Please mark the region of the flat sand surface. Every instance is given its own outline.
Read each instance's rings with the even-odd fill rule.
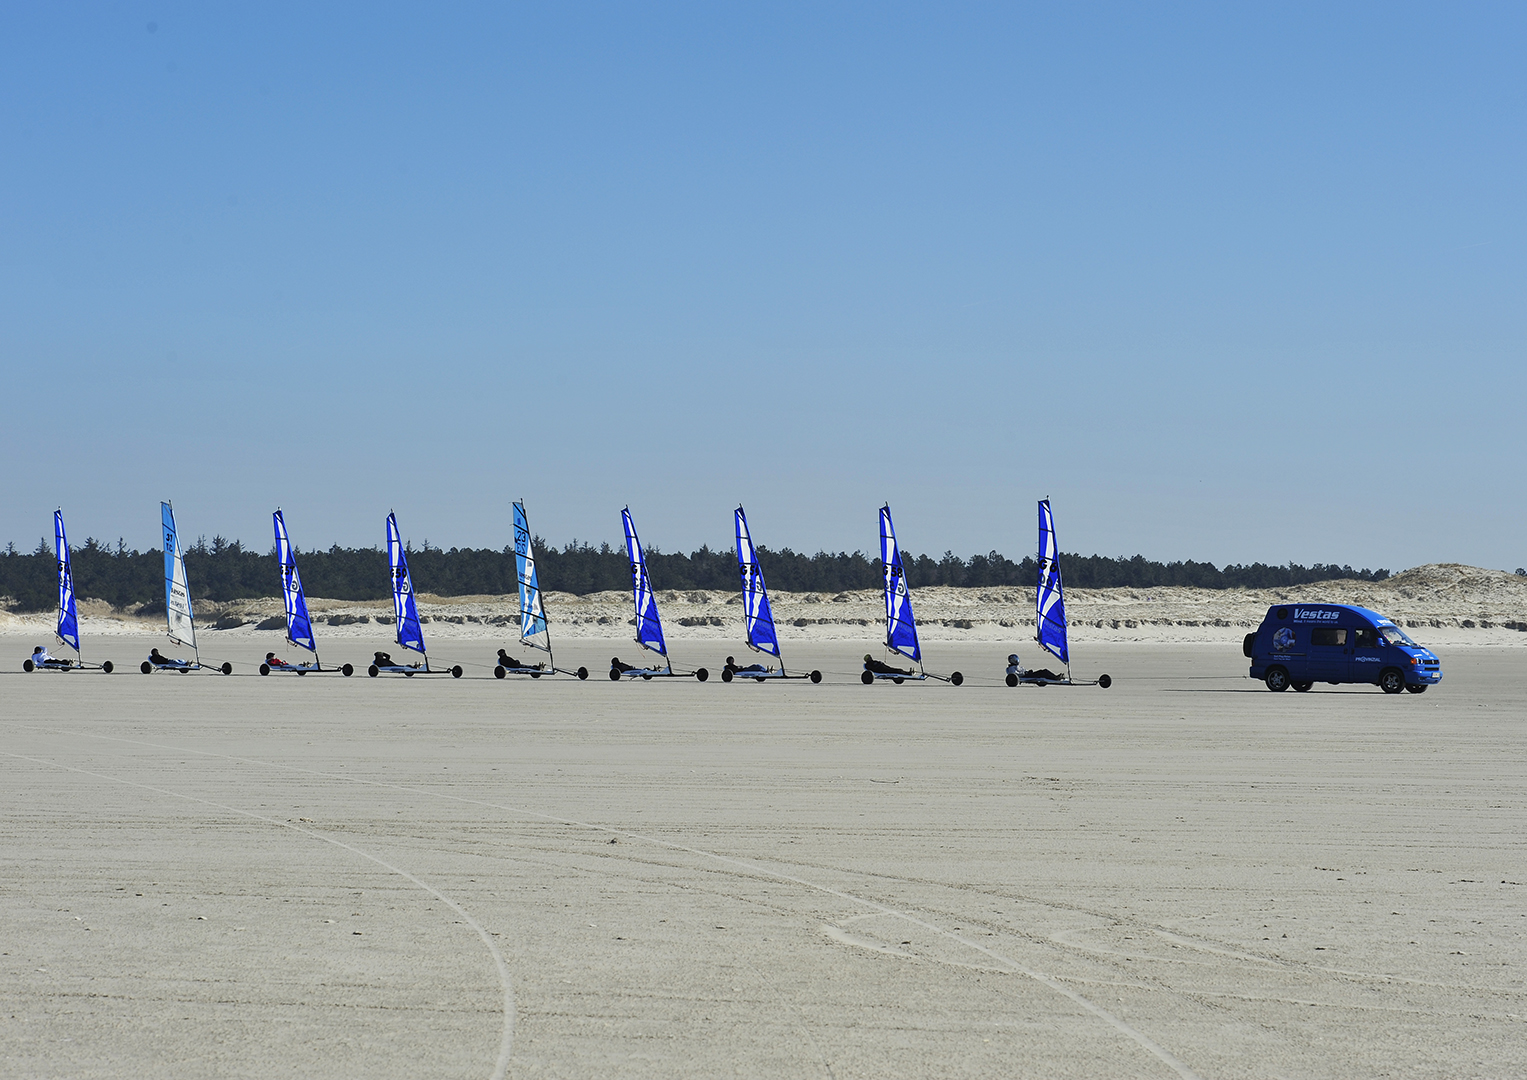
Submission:
[[[824,684],[719,682],[722,644],[675,646],[676,660],[710,666],[713,679],[611,684],[602,671],[612,653],[635,660],[629,644],[571,641],[558,661],[592,668],[592,679],[492,680],[484,643],[452,643],[442,658],[472,660],[467,679],[138,675],[135,664],[160,638],[98,642],[119,673],[20,674],[32,637],[0,639],[0,821],[0,1074],[10,1077],[1284,1077],[1501,1077],[1527,1075],[1527,685],[1518,648],[1444,651],[1445,682],[1424,695],[1385,696],[1370,686],[1273,695],[1248,680],[1236,645],[1095,644],[1078,654],[1077,676],[1112,673],[1113,688],[1003,688],[998,646],[929,645],[929,670],[964,669],[969,682],[863,686],[853,676],[862,646],[824,641],[787,658],[828,672]],[[355,638],[325,660],[361,662],[372,644]]]

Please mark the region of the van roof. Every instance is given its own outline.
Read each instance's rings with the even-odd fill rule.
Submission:
[[[1375,626],[1394,625],[1393,620],[1371,609],[1355,605],[1315,602],[1292,602],[1273,605],[1268,612],[1268,618],[1275,619],[1277,610],[1288,609],[1292,621],[1306,622],[1311,620],[1297,618],[1294,614],[1295,609],[1333,611],[1352,614],[1359,616]]]

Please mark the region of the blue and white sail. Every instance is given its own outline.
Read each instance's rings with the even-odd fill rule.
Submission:
[[[58,608],[57,637],[79,653],[79,648],[78,619],[70,553],[62,514],[60,509],[55,511],[55,545],[58,575],[59,601]]]
[[[645,648],[666,657],[666,646],[654,592],[651,585],[643,550],[639,540],[629,508],[624,508],[622,514],[632,577],[636,630],[636,641]]]
[[[748,644],[755,650],[780,657],[780,648],[763,575],[751,537],[743,507],[739,506],[735,512],[736,547],[744,601],[745,623]]]
[[[283,593],[286,616],[286,637],[294,645],[316,653],[316,646],[299,573],[294,554],[284,521],[282,511],[278,508],[273,515],[274,530],[283,583]]]
[[[1036,602],[1036,635],[1039,644],[1061,661],[1069,665],[1066,616],[1064,605],[1062,580],[1052,512],[1049,500],[1045,499],[1038,502],[1039,539]]]
[[[161,502],[164,547],[167,624],[168,636],[173,642],[192,649],[196,648],[194,623],[182,547],[179,543],[175,520],[171,502]]]
[[[920,663],[920,649],[910,596],[906,583],[899,549],[889,506],[885,505],[879,511],[885,602],[887,620],[886,645],[896,652]]]
[[[521,641],[524,645],[550,652],[549,628],[545,614],[533,550],[532,536],[528,524],[528,519],[522,502],[513,503],[516,562],[520,602]]]
[[[387,518],[387,539],[395,612],[396,640],[401,647],[424,653],[425,648],[405,551],[395,519],[395,514],[390,512]]]

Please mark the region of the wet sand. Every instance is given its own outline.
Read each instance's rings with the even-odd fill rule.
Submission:
[[[1225,645],[1093,645],[1078,657],[1076,675],[1113,674],[1112,689],[1001,687],[1001,646],[929,643],[929,670],[964,669],[967,685],[859,685],[856,644],[818,642],[787,659],[828,673],[823,685],[719,683],[723,643],[674,642],[675,662],[710,666],[713,679],[611,684],[602,672],[611,654],[637,659],[627,643],[569,641],[558,662],[592,669],[591,680],[492,680],[486,642],[449,642],[439,659],[468,663],[468,678],[256,677],[252,655],[230,655],[240,674],[138,675],[135,664],[160,638],[101,642],[119,673],[20,674],[31,638],[0,639],[4,875],[0,875],[0,1071],[15,1076],[713,1077],[1179,1076],[1230,1077],[1513,1076],[1527,1072],[1526,685],[1517,648],[1444,651],[1445,683],[1418,697],[1355,687],[1273,695],[1244,678],[1246,661]],[[381,643],[337,642],[325,662],[362,661]]]

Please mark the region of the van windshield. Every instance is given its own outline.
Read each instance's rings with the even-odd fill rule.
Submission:
[[[1394,646],[1405,645],[1417,647],[1413,641],[1401,630],[1395,626],[1385,626],[1379,628],[1379,633],[1385,644]]]

